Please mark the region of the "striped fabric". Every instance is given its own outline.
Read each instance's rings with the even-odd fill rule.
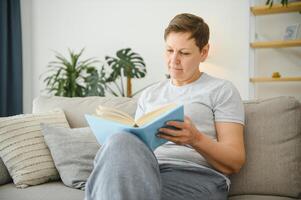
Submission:
[[[40,125],[42,123],[53,124],[57,126],[69,127],[63,111],[57,109],[48,113],[36,114],[26,114],[0,118],[0,155],[12,178],[17,187],[22,188],[47,182],[48,181],[60,179],[58,173],[55,167],[49,150],[44,141]]]

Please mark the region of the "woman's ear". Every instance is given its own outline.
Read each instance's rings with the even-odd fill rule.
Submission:
[[[209,50],[210,45],[208,44],[207,44],[202,48],[201,53],[201,62],[204,62],[208,56]]]

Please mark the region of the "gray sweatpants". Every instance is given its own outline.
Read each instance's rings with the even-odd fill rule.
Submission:
[[[159,165],[152,151],[149,150],[146,145],[133,135],[121,133],[112,136],[108,140],[102,147],[97,154],[94,161],[94,168],[86,183],[85,200],[189,200],[222,200],[227,199],[227,185],[225,179],[219,175],[209,170],[196,167],[188,167],[169,164],[163,164]]]

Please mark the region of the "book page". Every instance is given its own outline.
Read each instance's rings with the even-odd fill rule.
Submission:
[[[168,104],[154,110],[148,113],[147,113],[141,117],[136,121],[136,124],[139,126],[141,126],[150,122],[159,116],[172,109],[176,107],[178,105],[174,103],[170,103],[172,104]]]
[[[134,120],[131,116],[126,113],[121,111],[114,108],[105,107],[101,106],[97,106],[99,107],[96,110],[96,116],[101,117],[101,118],[117,122],[128,125],[133,126],[135,125],[135,121]]]

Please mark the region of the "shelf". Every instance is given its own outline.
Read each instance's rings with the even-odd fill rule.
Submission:
[[[275,41],[259,42],[254,42],[249,45],[253,48],[279,48],[290,47],[294,47],[301,46],[301,40],[278,40],[280,41]]]
[[[271,8],[269,5],[263,6],[255,6],[250,8],[252,13],[256,16],[257,15],[278,14],[276,13],[280,13],[295,12],[301,11],[301,2],[291,2],[293,3],[288,3],[288,5],[286,6],[282,6],[282,4],[274,4]]]
[[[252,83],[259,82],[277,82],[292,81],[301,81],[301,77],[289,77],[277,78],[261,77],[256,77],[254,78],[250,78],[250,82],[254,82]]]

